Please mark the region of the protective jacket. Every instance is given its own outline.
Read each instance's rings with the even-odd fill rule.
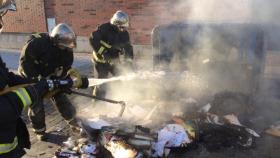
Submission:
[[[113,25],[109,23],[106,23],[99,26],[96,31],[93,32],[90,37],[90,43],[94,51],[93,52],[93,59],[95,62],[104,63],[109,63],[113,61],[114,60],[119,60],[120,54],[124,55],[125,60],[132,60],[134,56],[133,53],[133,49],[131,44],[130,43],[129,35],[127,31],[119,31],[117,27],[118,26]]]
[[[0,55],[0,90],[2,90],[7,86],[12,86],[22,84],[29,82],[29,80],[25,79],[20,76],[16,75],[13,73],[8,71],[8,69],[7,69],[5,64],[2,60]]]
[[[0,157],[15,157],[15,155],[21,156],[24,152],[23,148],[30,148],[29,135],[26,127],[20,116],[23,109],[32,104],[36,99],[35,95],[30,94],[35,92],[30,89],[30,87],[25,88],[19,88],[9,92],[0,95]],[[16,85],[26,83],[29,81],[10,72],[9,72],[5,65],[0,56],[0,92],[2,92],[6,87],[10,87]]]
[[[40,76],[44,78],[51,77],[57,78],[61,78],[65,76],[68,70],[70,69],[73,62],[73,49],[60,49],[50,37],[47,33],[40,33],[38,34],[33,34],[30,39],[27,43],[22,50],[21,54],[20,59],[19,73],[24,76],[28,78],[36,78]]]

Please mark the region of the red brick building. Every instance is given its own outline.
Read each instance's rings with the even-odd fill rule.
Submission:
[[[7,16],[4,18],[6,25],[4,32],[22,32],[26,33],[35,32],[46,32],[49,24],[48,19],[55,20],[56,24],[63,22],[67,23],[72,26],[77,35],[82,36],[89,36],[91,32],[95,29],[97,25],[109,21],[113,13],[118,10],[122,10],[128,13],[130,17],[130,22],[131,26],[129,30],[131,34],[131,39],[133,44],[150,44],[150,35],[152,28],[156,25],[170,22],[179,18],[185,17],[188,13],[185,8],[181,8],[180,10],[174,9],[174,5],[175,3],[182,0],[16,0],[17,2],[18,11],[13,13],[9,12]],[[181,17],[175,16],[177,15],[181,15]],[[180,14],[176,14],[180,11]]]

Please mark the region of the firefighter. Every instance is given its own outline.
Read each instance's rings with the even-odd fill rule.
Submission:
[[[65,82],[61,82],[57,80],[41,80],[37,83],[25,85],[20,85],[27,83],[31,82],[31,81],[14,74],[8,70],[0,55],[0,158],[18,158],[22,157],[25,153],[24,148],[30,148],[29,134],[25,124],[21,118],[21,114],[24,108],[36,108],[41,105],[36,103],[40,101],[43,95],[49,91],[52,91],[58,88],[63,88],[80,87],[82,82]],[[0,0],[0,29],[2,29],[3,23],[2,18],[9,10],[14,11],[16,10],[16,3],[12,0]]]
[[[129,19],[128,15],[124,12],[119,10],[113,16],[110,21],[99,26],[91,35],[89,40],[91,45],[93,49],[93,61],[97,74],[97,78],[108,78],[109,73],[113,76],[119,75],[121,70],[129,70],[129,71],[133,69],[133,48],[130,42],[129,34],[127,30],[129,26]],[[106,84],[99,87],[95,87],[92,94],[103,98],[105,95]]]
[[[20,75],[28,79],[37,79],[41,78],[52,79],[64,79],[68,77],[67,72],[71,71],[75,73],[79,73],[71,68],[73,61],[73,48],[76,47],[76,36],[72,29],[66,24],[62,23],[54,27],[54,28],[50,34],[46,33],[41,33],[33,34],[23,48],[21,52],[20,60],[20,64],[18,70]],[[76,112],[75,108],[65,94],[60,92],[51,97],[52,103],[56,106],[58,110],[71,127],[73,129],[79,129],[77,122],[75,118]],[[28,115],[31,121],[33,129],[36,135],[39,140],[47,140],[48,138],[46,132],[45,116],[45,112],[43,106],[43,102],[40,102],[41,105],[36,109],[29,109]]]

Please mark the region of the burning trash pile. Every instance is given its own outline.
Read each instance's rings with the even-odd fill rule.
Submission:
[[[151,148],[152,142],[155,142],[156,137],[149,135],[150,133],[149,129],[141,126],[130,127],[119,122],[112,124],[112,118],[97,118],[93,119],[85,120],[82,125],[87,137],[76,140],[70,138],[65,142],[63,143],[63,147],[55,153],[56,158],[83,158],[104,157],[127,158],[139,158],[144,156],[144,150],[150,150]]]
[[[97,144],[94,142],[87,140],[89,139],[83,138],[82,138],[76,141],[70,137],[66,142],[63,142],[63,147],[58,149],[55,153],[55,158],[95,158],[98,152]]]
[[[69,138],[68,141],[64,142],[64,146],[55,153],[56,158],[89,158],[98,157],[129,158],[152,157],[168,157],[170,152],[181,150],[196,149],[199,143],[204,146],[209,151],[216,151],[224,147],[230,147],[248,149],[254,146],[256,138],[260,137],[255,131],[241,124],[236,115],[230,114],[222,116],[211,113],[209,113],[212,105],[209,104],[190,114],[173,115],[168,118],[165,116],[164,120],[156,125],[150,122],[144,125],[137,125],[137,122],[133,122],[120,117],[115,117],[111,118],[106,116],[101,116],[97,118],[82,120],[82,126],[86,134],[86,138],[75,140]],[[160,116],[160,110],[153,110],[154,114]]]
[[[165,94],[154,95],[158,97],[150,97],[154,94],[145,91],[147,96],[140,97],[133,102],[133,99],[127,99],[130,104],[126,104],[106,99],[112,104],[121,104],[121,108],[118,116],[114,115],[117,110],[109,105],[102,103],[102,108],[86,110],[81,121],[81,126],[85,134],[84,139],[70,139],[64,143],[63,147],[55,153],[56,158],[90,158],[94,157],[107,158],[125,158],[160,157],[167,157],[171,152],[181,151],[194,150],[199,146],[204,146],[209,152],[216,151],[224,147],[248,149],[254,146],[256,138],[260,137],[255,131],[242,124],[239,120],[239,116],[251,110],[246,106],[248,101],[247,97],[243,95],[229,92],[219,93],[215,95],[211,103],[205,105],[205,102],[198,102],[193,97],[186,98],[185,90],[181,92],[177,88],[169,87],[167,83],[169,80],[174,81],[174,77],[165,77],[170,75],[161,72],[151,75],[147,72],[137,74],[133,74],[109,79],[101,82],[109,82],[117,80],[124,80],[147,79],[146,76],[153,76],[149,79],[165,86],[158,86],[159,90]],[[190,73],[185,72],[180,74],[174,73],[183,82],[178,85],[178,87],[189,81],[195,87],[186,87],[191,90],[196,89],[206,92],[208,84],[198,77]],[[91,81],[92,86],[100,83],[96,79]],[[175,98],[165,96],[166,93],[174,94]],[[149,83],[145,82],[146,87],[152,85]],[[139,100],[141,100],[141,106],[139,106]]]

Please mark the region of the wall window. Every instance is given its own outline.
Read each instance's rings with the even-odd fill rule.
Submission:
[[[48,32],[50,33],[56,25],[55,18],[47,18]]]

